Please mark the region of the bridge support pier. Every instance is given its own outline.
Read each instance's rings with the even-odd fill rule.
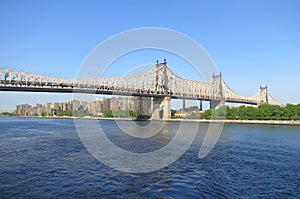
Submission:
[[[185,111],[186,107],[186,102],[184,98],[183,101],[182,111]]]
[[[203,112],[203,107],[202,100],[200,100],[199,108],[201,112],[202,110]]]
[[[221,100],[211,100],[210,103],[210,109],[216,109],[218,107],[224,106],[225,105],[225,101]]]
[[[152,114],[151,120],[158,120],[165,119],[163,120],[170,119],[171,117],[171,108],[170,104],[171,98],[169,97],[166,97],[162,98],[153,98],[153,102],[152,109],[153,107]],[[161,107],[163,107],[162,111],[161,108]]]
[[[160,107],[163,101],[163,98],[153,98],[152,111],[152,115],[151,119],[156,120],[162,119],[160,112],[161,112],[160,109]]]
[[[170,103],[171,99],[170,97],[165,97],[163,101],[164,101],[163,112],[163,118],[164,120],[171,119],[171,107]]]
[[[137,99],[138,103],[138,114],[143,115],[144,115],[143,109],[144,111],[143,107],[144,109],[143,104],[143,98],[139,96]]]

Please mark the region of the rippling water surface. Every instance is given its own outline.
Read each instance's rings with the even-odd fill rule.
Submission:
[[[173,164],[158,171],[142,174],[135,174],[125,173],[112,169],[96,160],[87,150],[81,142],[74,126],[73,120],[63,119],[47,119],[0,117],[0,198],[13,198],[17,197],[34,198],[81,198],[86,197],[111,198],[296,198],[300,196],[300,127],[286,126],[240,125],[225,125],[220,139],[211,153],[203,159],[197,158],[207,124],[202,124],[197,136],[190,148],[178,159]],[[113,143],[124,148],[128,147],[132,151],[141,153],[146,151],[156,150],[169,143],[178,127],[179,123],[168,123],[168,130],[171,135],[162,133],[147,139],[137,139],[123,133],[118,128],[114,121],[99,121],[100,125],[106,129],[106,133]]]

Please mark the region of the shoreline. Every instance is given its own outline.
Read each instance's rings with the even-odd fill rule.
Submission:
[[[205,119],[172,119],[168,120],[164,120],[164,121],[173,122],[189,122],[208,123],[215,123],[234,124],[247,124],[264,125],[287,125],[296,126],[300,126],[300,120],[221,120],[213,119],[209,120]]]
[[[207,123],[215,123],[234,124],[245,124],[266,125],[283,125],[300,126],[300,120],[220,120],[214,119],[210,120],[204,119],[169,119],[165,120],[144,120],[149,122],[154,121],[176,122],[180,122]],[[109,118],[89,117],[72,117],[66,116],[58,117],[42,117],[36,116],[38,117],[30,116],[13,116],[11,117],[30,118],[53,119],[73,119],[94,120],[107,120],[114,121],[112,120],[123,121],[138,121],[133,118]]]

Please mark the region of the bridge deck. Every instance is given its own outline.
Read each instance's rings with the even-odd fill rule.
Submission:
[[[200,97],[183,96],[173,95],[168,95],[152,93],[144,92],[131,92],[107,90],[91,89],[82,89],[62,88],[58,88],[48,87],[50,88],[42,87],[22,87],[4,86],[0,86],[0,91],[6,91],[27,92],[37,92],[58,93],[71,93],[92,94],[98,94],[109,95],[130,96],[150,97],[159,98],[163,98],[167,96],[173,99],[179,99],[196,100],[209,101],[213,100],[210,98]],[[243,102],[233,99],[227,99],[226,102],[239,103],[244,103],[248,104],[257,105],[257,104],[258,103],[249,101],[250,102]],[[212,99],[214,100],[218,100],[220,99]]]

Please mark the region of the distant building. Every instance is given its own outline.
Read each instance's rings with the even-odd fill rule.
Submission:
[[[31,110],[31,106],[27,104],[21,104],[16,106],[16,109],[15,113],[19,115],[29,116]]]
[[[111,110],[111,99],[109,98],[105,99],[107,98],[103,98],[104,100],[104,111],[107,110]]]
[[[185,109],[181,111],[184,111],[188,112],[199,111],[200,110],[198,106],[191,106],[187,108],[183,108]]]
[[[5,113],[3,112],[10,113],[15,113],[15,109],[2,109],[1,111],[0,109],[0,113]]]
[[[151,110],[152,101],[151,98],[147,97],[132,97],[131,101],[132,99],[131,105],[132,105],[131,109],[134,110],[138,111],[140,114],[147,115],[151,115],[152,111]]]
[[[103,100],[95,99],[97,100],[87,103],[86,104],[85,109],[86,109],[88,114],[91,115],[96,115],[94,116],[101,115],[103,113],[104,109],[104,104]]]
[[[152,102],[151,98],[143,97],[135,97],[131,96],[129,97],[120,97],[104,98],[101,100],[97,99],[91,102],[84,101],[72,99],[65,102],[50,102],[43,104],[37,104],[33,107],[27,104],[21,104],[16,106],[15,113],[20,115],[29,116],[40,116],[44,113],[47,115],[55,115],[57,110],[66,111],[73,110],[71,111],[82,110],[86,110],[87,114],[97,116],[103,115],[103,112],[107,110],[115,110],[113,111],[122,110],[131,110],[138,111],[140,114],[149,115],[151,114],[151,106]]]
[[[182,117],[186,117],[191,115],[192,114],[185,111],[177,111],[179,112],[175,112],[175,117],[180,117],[181,118]]]
[[[36,115],[37,116],[41,116],[43,112],[43,106],[44,105],[40,104],[37,103],[35,107],[32,107],[30,112],[29,115],[32,116]]]

